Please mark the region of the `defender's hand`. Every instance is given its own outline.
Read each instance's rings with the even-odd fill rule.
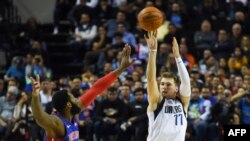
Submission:
[[[125,45],[122,51],[122,55],[120,64],[120,68],[124,70],[128,68],[133,62],[133,59],[132,61],[130,57],[131,53],[131,48],[129,44],[125,44]]]
[[[32,78],[33,77],[30,78],[32,83],[32,95],[35,96],[39,96],[40,88],[40,78],[38,74],[36,77],[36,79]]]

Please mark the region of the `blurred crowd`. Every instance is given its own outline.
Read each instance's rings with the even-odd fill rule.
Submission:
[[[53,15],[53,36],[60,34],[60,22],[65,21],[70,23],[71,27],[68,32],[71,36],[68,40],[68,45],[72,50],[74,58],[71,63],[82,63],[84,69],[81,74],[74,76],[65,76],[55,79],[48,56],[48,51],[43,31],[35,17],[29,18],[26,23],[19,26],[13,35],[3,31],[0,36],[0,71],[1,75],[0,80],[0,140],[17,141],[41,141],[43,136],[43,130],[35,123],[30,106],[31,92],[31,83],[29,77],[39,75],[41,79],[40,99],[44,110],[50,114],[53,110],[51,103],[53,92],[60,89],[67,89],[76,97],[82,95],[100,77],[117,68],[121,56],[119,52],[127,42],[132,46],[132,57],[136,62],[116,80],[110,88],[98,96],[94,103],[76,117],[80,128],[80,138],[84,141],[117,141],[146,141],[147,131],[147,95],[146,91],[147,85],[145,77],[146,64],[149,51],[144,36],[145,32],[137,25],[137,13],[146,6],[155,6],[164,12],[164,23],[157,29],[158,34],[157,77],[164,71],[172,71],[178,73],[171,47],[173,35],[177,38],[182,58],[190,74],[192,95],[189,108],[186,141],[223,141],[223,125],[228,124],[236,125],[241,124],[250,124],[250,16],[250,2],[245,0],[117,0],[56,0]],[[12,55],[14,51],[23,51],[25,55]]]

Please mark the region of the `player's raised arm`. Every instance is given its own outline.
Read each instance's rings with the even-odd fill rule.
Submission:
[[[183,62],[179,52],[179,46],[175,37],[173,39],[172,46],[172,50],[175,57],[176,62],[181,82],[179,90],[180,96],[180,98],[183,104],[184,108],[184,109],[187,113],[187,109],[189,104],[191,93],[191,87],[190,78],[187,70],[186,67]]]
[[[82,96],[80,97],[80,101],[82,109],[83,109],[89,105],[89,104],[93,102],[97,95],[100,94],[112,84],[122,72],[126,70],[133,62],[134,61],[130,59],[131,52],[131,48],[130,45],[126,44],[123,49],[122,52],[122,60],[121,58],[120,66],[115,70],[104,76],[95,82],[91,88]]]
[[[38,76],[37,75],[36,79],[32,78],[30,78],[32,82],[32,95],[31,106],[33,115],[35,120],[39,126],[43,128],[46,132],[47,136],[54,137],[62,137],[65,135],[65,131],[63,122],[58,118],[52,115],[47,114],[43,109],[41,104],[40,101],[39,90],[40,92],[40,77]]]
[[[147,89],[149,106],[148,107],[148,111],[154,111],[157,107],[158,103],[161,101],[162,97],[160,94],[158,87],[157,81],[156,78],[156,64],[157,46],[158,46],[157,39],[157,32],[155,31],[151,31],[150,33],[149,31],[147,37],[145,36],[146,41],[149,48],[149,55],[147,67],[146,73],[147,81]]]

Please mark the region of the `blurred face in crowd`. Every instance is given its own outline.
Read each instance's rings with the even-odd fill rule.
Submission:
[[[122,96],[127,98],[131,96],[130,95],[131,91],[129,86],[125,85],[121,87],[121,94]]]
[[[180,48],[180,52],[182,55],[186,55],[188,53],[188,49],[186,44],[182,43],[181,43],[179,47]]]
[[[141,80],[140,74],[136,71],[135,71],[133,72],[132,73],[132,79],[135,81]]]
[[[226,88],[230,88],[231,86],[230,80],[225,78],[223,79],[223,83]]]
[[[195,100],[199,99],[200,95],[200,91],[198,87],[193,87],[192,90],[192,95],[191,95],[193,100]]]
[[[216,64],[216,59],[212,56],[211,56],[207,59],[206,63],[208,66],[212,66]]]
[[[112,69],[112,64],[110,63],[105,63],[104,66],[104,71],[106,72],[110,72]]]
[[[203,88],[202,89],[201,94],[202,92],[202,97],[206,99],[210,98],[211,94],[210,89],[205,87]]]
[[[203,58],[207,59],[208,57],[212,56],[212,54],[210,50],[204,50],[203,54]]]
[[[143,101],[144,99],[144,95],[143,91],[138,91],[135,93],[135,97],[137,101]]]
[[[221,41],[226,41],[227,39],[227,34],[226,30],[222,29],[220,31],[219,29],[218,40]]]
[[[250,74],[250,72],[248,67],[244,65],[244,66],[241,67],[241,72],[243,76],[248,75]]]
[[[41,49],[41,45],[39,41],[35,41],[32,46],[33,49]]]
[[[14,86],[18,87],[18,82],[14,79],[10,80],[8,82],[8,87],[13,86]]]
[[[176,26],[174,24],[170,24],[168,27],[170,33],[174,34],[174,32],[175,34],[177,29]]]
[[[250,49],[250,36],[243,36],[241,42],[241,47],[245,47],[249,49]]]
[[[84,14],[81,15],[80,23],[81,22],[83,24],[88,24],[90,20],[90,19],[89,15],[84,13]]]
[[[225,68],[227,66],[227,62],[226,62],[225,58],[220,58],[219,62],[219,66],[223,68]]]
[[[140,81],[136,81],[134,84],[134,89],[141,88],[143,88],[143,83]]]
[[[165,53],[169,53],[171,50],[171,45],[167,43],[162,43],[159,48],[161,50],[159,52],[163,54]]]
[[[178,3],[174,3],[173,5],[172,3],[172,11],[178,13],[180,11],[180,7]]]
[[[220,83],[220,82],[219,78],[215,76],[215,77],[212,78],[212,83],[211,81],[212,86],[213,86],[217,87]]]
[[[201,26],[201,30],[204,32],[210,32],[211,30],[211,26],[210,22],[205,20],[205,21],[202,22]]]
[[[81,79],[79,78],[74,78],[72,82],[72,88],[81,88]]]
[[[217,92],[218,94],[222,94],[223,93],[225,88],[224,87],[223,85],[219,84],[217,87]]]
[[[124,33],[126,30],[126,28],[124,24],[120,23],[119,25],[118,23],[117,30],[119,32]]]
[[[236,21],[245,21],[245,16],[243,12],[242,11],[238,11],[235,13],[235,17]]]
[[[232,32],[234,36],[238,36],[242,33],[241,32],[242,29],[240,24],[237,23],[233,25],[232,28]]]
[[[237,47],[237,49],[236,47],[234,53],[235,57],[241,57],[241,49]]]
[[[242,85],[243,81],[241,76],[236,76],[234,82],[234,86],[239,87]]]
[[[115,101],[116,100],[118,95],[117,91],[108,91],[108,99],[111,101]]]
[[[124,13],[120,12],[118,12],[116,17],[118,22],[124,22],[126,19],[126,17]]]
[[[224,97],[225,98],[227,99],[225,99],[229,104],[232,96],[232,92],[228,89],[224,89],[223,93]]]

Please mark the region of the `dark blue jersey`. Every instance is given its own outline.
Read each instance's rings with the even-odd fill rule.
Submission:
[[[52,138],[48,137],[45,135],[44,141],[78,141],[79,139],[79,134],[78,125],[75,119],[72,120],[72,122],[67,121],[66,119],[58,114],[54,114],[58,117],[63,121],[66,133],[64,137],[65,138]]]

